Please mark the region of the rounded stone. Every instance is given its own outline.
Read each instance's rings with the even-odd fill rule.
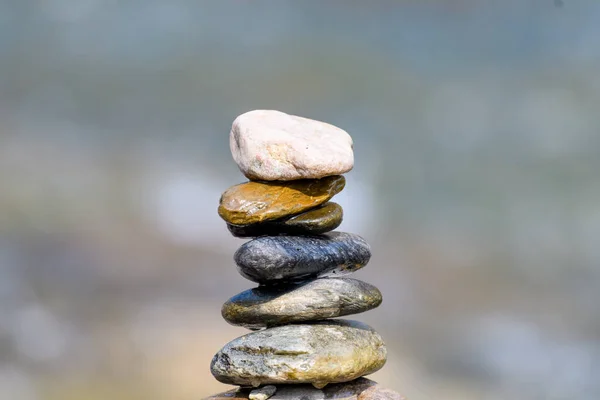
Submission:
[[[354,321],[337,320],[307,324],[282,326],[253,332],[233,340],[222,348],[214,357],[211,363],[211,372],[218,381],[227,384],[256,387],[267,384],[294,384],[309,383],[320,389],[330,383],[347,382],[379,370],[385,364],[387,352],[384,342],[380,335],[367,325]]]
[[[227,224],[229,231],[236,237],[255,237],[269,235],[289,234],[300,235],[322,234],[336,229],[341,223],[343,219],[343,209],[339,204],[332,202],[328,202],[318,207],[297,215],[285,219],[242,226]]]
[[[255,110],[240,115],[234,120],[230,134],[230,147],[234,160],[245,176],[252,180],[283,181],[301,179],[311,179],[342,174],[351,170],[354,164],[353,141],[349,134],[342,129],[326,123],[273,110]]]
[[[246,225],[285,218],[299,214],[314,208],[328,201],[345,187],[345,178],[341,176],[332,176],[321,179],[293,181],[289,182],[249,182],[236,185],[226,190],[221,196],[218,213],[227,223],[235,225]]]
[[[361,313],[379,306],[382,301],[381,292],[374,286],[356,279],[346,278],[321,278],[306,283],[277,286],[261,286],[243,292],[233,297],[222,306],[222,317],[231,324],[244,326],[251,329],[255,329],[286,324],[319,320]]]
[[[355,271],[365,266],[371,257],[370,247],[366,241],[358,235],[341,232],[332,232],[321,235],[307,236],[266,236],[257,238],[244,244],[236,251],[234,258],[240,274],[250,280],[261,284],[300,280],[318,276],[341,276]]]

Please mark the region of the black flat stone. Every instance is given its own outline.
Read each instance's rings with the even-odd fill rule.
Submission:
[[[341,224],[343,217],[343,210],[341,206],[334,202],[329,202],[323,205],[292,217],[279,220],[240,226],[239,225],[227,224],[229,231],[236,237],[254,237],[270,235],[288,234],[299,235],[312,235],[325,233],[334,230]]]
[[[250,329],[257,329],[279,325],[294,323],[320,320],[360,313],[375,308],[381,304],[382,300],[381,292],[374,286],[359,280],[348,278],[322,278],[299,284],[271,286],[262,286],[242,292],[228,300],[222,307],[222,317],[231,324],[244,326]]]
[[[366,241],[358,235],[341,232],[332,232],[321,235],[309,236],[270,236],[260,237],[246,243],[239,248],[233,256],[241,275],[252,281],[263,284],[299,280],[317,276],[341,276],[355,271],[365,266],[368,262],[371,255],[370,248]]]

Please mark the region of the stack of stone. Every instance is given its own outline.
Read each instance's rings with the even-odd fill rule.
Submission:
[[[352,169],[354,162],[352,138],[344,131],[331,125],[274,111],[256,110],[241,115],[234,121],[230,135],[230,145],[233,157],[240,169],[250,181],[231,187],[222,194],[218,211],[233,236],[253,239],[239,247],[234,256],[240,275],[260,285],[233,297],[223,305],[222,314],[226,322],[256,330],[228,343],[212,359],[211,372],[219,382],[247,387],[282,384],[311,384],[317,389],[332,383],[348,382],[379,370],[386,362],[386,348],[380,335],[367,325],[358,322],[331,318],[359,313],[378,307],[382,300],[381,292],[370,284],[343,276],[365,267],[371,256],[369,245],[359,235],[332,231],[341,224],[343,213],[339,205],[329,200],[344,188],[345,178],[340,175]]]

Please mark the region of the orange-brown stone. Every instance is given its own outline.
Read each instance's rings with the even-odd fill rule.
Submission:
[[[288,181],[264,182],[253,181],[233,186],[222,194],[218,211],[219,215],[228,223],[236,225],[244,225],[275,220],[299,214],[316,207],[326,202],[345,187],[345,178],[341,176],[333,176],[320,179]]]

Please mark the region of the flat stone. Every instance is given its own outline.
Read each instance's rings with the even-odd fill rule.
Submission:
[[[230,148],[234,159],[243,174],[251,180],[282,181],[301,179],[313,179],[342,174],[351,170],[354,164],[353,141],[349,134],[343,130],[327,123],[291,115],[273,110],[254,110],[238,116],[233,123],[230,135]]]
[[[371,254],[370,248],[366,241],[358,235],[341,232],[332,232],[321,235],[309,236],[266,236],[257,238],[244,244],[235,252],[234,259],[241,275],[252,281],[260,283],[270,283],[300,280],[315,276],[339,276],[353,272],[365,266],[369,261]]]
[[[242,226],[227,224],[229,231],[236,237],[255,237],[267,235],[271,235],[288,234],[299,235],[322,234],[336,229],[341,223],[343,219],[343,209],[339,204],[332,202],[328,202],[318,207],[297,215],[285,219]]]
[[[310,385],[278,385],[276,394],[269,399],[273,400],[323,400],[327,399],[336,400],[408,400],[398,393],[384,388],[375,382],[365,378],[360,378],[351,382],[343,383],[331,384],[322,389],[317,389]],[[250,391],[246,389],[236,389],[207,398],[203,400],[248,400]]]
[[[345,178],[341,176],[332,176],[321,179],[303,180],[288,182],[249,182],[236,185],[226,190],[221,197],[218,213],[227,223],[235,225],[246,225],[285,218],[299,214],[314,208],[328,201],[345,187]]]
[[[321,278],[306,283],[276,286],[261,286],[241,293],[233,297],[222,306],[222,314],[224,319],[231,324],[244,326],[251,329],[256,329],[273,326],[294,323],[321,320],[360,313],[375,308],[381,304],[382,300],[381,292],[374,286],[356,279],[346,278]]]
[[[222,348],[214,357],[211,363],[211,371],[215,378],[222,383],[255,387],[267,384],[292,384],[309,383],[318,388],[322,388],[331,383],[346,382],[377,371],[385,364],[387,352],[384,342],[380,335],[367,325],[355,321],[341,320],[332,320],[307,324],[282,326],[253,332],[233,340]]]

